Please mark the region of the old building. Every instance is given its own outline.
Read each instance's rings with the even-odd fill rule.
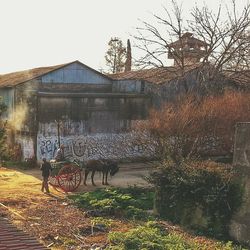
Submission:
[[[250,90],[250,71],[247,70],[239,72],[229,71],[219,71],[210,63],[202,61],[205,56],[208,45],[207,43],[194,37],[192,33],[186,32],[178,40],[170,44],[169,43],[168,58],[173,60],[173,66],[163,67],[157,67],[133,71],[125,70],[127,71],[109,75],[112,79],[125,81],[136,80],[142,81],[144,93],[151,95],[152,103],[157,106],[161,106],[163,103],[175,100],[177,96],[181,96],[187,94],[191,94],[206,95],[212,93],[217,93],[222,92],[227,89],[234,90]]]
[[[102,158],[123,159],[150,156],[153,151],[151,146],[141,142],[141,136],[131,130],[134,124],[147,118],[148,112],[151,107],[159,107],[165,102],[174,100],[177,96],[193,92],[202,92],[198,76],[200,66],[199,61],[203,55],[205,44],[194,38],[191,33],[183,34],[182,43],[185,47],[186,65],[182,68],[176,65],[169,67],[163,67],[131,71],[131,60],[128,61],[128,65],[125,72],[109,75],[105,75],[89,67],[78,61],[60,65],[40,68],[0,75],[0,93],[8,107],[7,118],[12,129],[10,140],[12,144],[18,143],[21,147],[23,159],[35,156],[39,160],[43,157],[52,158],[60,143],[66,144],[65,153],[68,158],[90,159],[95,158]],[[220,80],[219,84],[234,89],[250,89],[250,74],[248,70],[240,73],[226,72]],[[171,46],[178,52],[180,43],[178,41]],[[129,57],[131,59],[131,51]]]
[[[12,143],[21,143],[23,158],[32,157],[34,154],[40,160],[42,157],[53,158],[55,151],[58,147],[59,141],[66,146],[65,153],[68,158],[76,157],[85,159],[105,157],[114,158],[126,158],[139,156],[147,153],[133,138],[130,129],[133,123],[138,120],[145,119],[150,105],[150,100],[149,96],[143,93],[143,86],[141,81],[136,80],[127,82],[114,80],[92,69],[78,61],[56,66],[39,68],[2,75],[0,78],[0,92],[8,106],[7,116],[13,132]]]

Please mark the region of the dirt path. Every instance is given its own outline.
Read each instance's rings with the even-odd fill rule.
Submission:
[[[86,218],[84,212],[77,209],[68,202],[67,197],[62,191],[50,188],[51,195],[46,195],[41,192],[41,173],[39,169],[25,170],[20,170],[0,168],[0,216],[5,217],[9,217],[12,222],[19,227],[35,237],[45,245],[53,244],[52,249],[65,249],[62,244],[66,240],[62,237],[80,242],[82,249],[86,249],[94,243],[105,243],[106,236],[101,234],[91,235],[82,239],[72,232],[90,230],[90,218]],[[121,164],[119,172],[113,178],[109,178],[109,183],[113,186],[125,187],[129,185],[148,185],[142,178],[148,171],[151,165],[147,164]],[[88,186],[80,185],[78,192],[90,191],[103,186],[101,184],[101,177],[97,172],[95,179],[96,187],[92,187],[90,179],[88,179]],[[119,222],[117,222],[117,226],[119,229]]]

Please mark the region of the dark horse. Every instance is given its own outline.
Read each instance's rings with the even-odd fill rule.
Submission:
[[[119,167],[117,163],[113,161],[109,160],[89,160],[85,165],[84,163],[85,170],[84,181],[84,185],[87,185],[86,182],[89,172],[92,172],[91,176],[92,184],[93,185],[95,186],[94,180],[93,179],[96,171],[102,172],[102,184],[105,185],[109,185],[107,181],[107,177],[110,172],[111,177],[112,176],[113,176],[119,171]]]

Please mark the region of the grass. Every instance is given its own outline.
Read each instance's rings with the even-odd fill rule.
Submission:
[[[209,240],[203,237],[199,239],[183,232],[174,231],[164,228],[160,222],[156,220],[153,216],[149,215],[147,211],[153,209],[154,193],[152,189],[135,187],[123,188],[114,188],[98,189],[94,191],[69,196],[69,198],[73,200],[77,206],[83,208],[88,211],[94,210],[96,212],[94,216],[98,215],[100,217],[92,217],[91,221],[92,225],[99,224],[103,225],[107,229],[108,237],[108,243],[107,250],[166,250],[170,249],[175,250],[184,250],[188,249],[193,250],[244,250],[239,246],[234,246],[232,242],[227,242],[227,243]],[[119,219],[123,217],[133,222],[131,228],[125,231],[112,231],[113,223],[115,223],[115,218]],[[111,215],[114,219],[109,219]]]

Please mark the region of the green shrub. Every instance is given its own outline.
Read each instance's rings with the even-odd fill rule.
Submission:
[[[203,242],[199,244],[192,240],[185,238],[181,235],[176,233],[167,233],[161,226],[154,222],[149,222],[145,224],[132,229],[127,232],[110,232],[108,235],[109,244],[106,250],[170,250],[192,250],[190,249],[199,250],[205,250],[209,249],[218,250],[225,250],[242,249],[240,248],[232,247],[232,243],[223,244],[221,243],[214,243],[208,242],[207,244]]]
[[[210,162],[202,163],[199,162],[186,165],[175,166],[166,164],[159,171],[152,173],[147,180],[154,185],[156,190],[155,201],[155,207],[160,216],[171,221],[185,226],[189,228],[195,229],[199,232],[204,233],[210,236],[215,236],[219,238],[227,237],[228,225],[232,215],[240,206],[242,199],[242,190],[240,184],[236,182],[234,177],[235,173],[231,167],[227,165]]]
[[[111,212],[114,215],[121,215],[131,219],[147,219],[149,214],[144,210],[153,209],[153,200],[154,194],[152,190],[142,188],[134,187],[129,188],[114,188],[98,189],[92,192],[87,192],[82,194],[74,195],[70,196],[79,206],[89,210],[96,209],[103,213],[109,215]]]
[[[114,222],[112,219],[107,219],[103,217],[96,217],[92,219],[91,220],[91,224],[94,225],[100,224],[105,225],[106,228],[110,228]]]

